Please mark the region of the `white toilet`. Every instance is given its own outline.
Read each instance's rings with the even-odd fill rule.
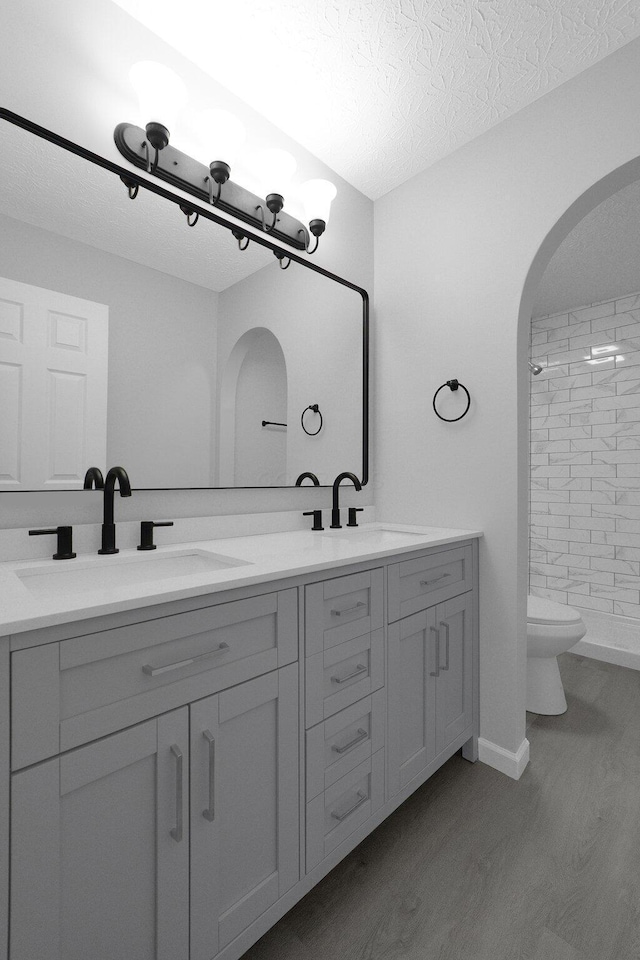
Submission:
[[[557,661],[557,657],[568,650],[586,634],[586,628],[580,614],[574,608],[542,598],[529,595],[527,606],[527,697],[526,710],[545,715],[558,715],[566,712],[567,706]]]

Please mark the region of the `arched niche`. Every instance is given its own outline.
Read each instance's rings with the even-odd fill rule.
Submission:
[[[221,378],[219,412],[218,485],[223,486],[277,486],[286,484],[287,456],[287,437],[286,426],[262,426],[262,420],[286,423],[288,394],[286,360],[278,338],[267,327],[253,327],[240,337],[231,350]]]

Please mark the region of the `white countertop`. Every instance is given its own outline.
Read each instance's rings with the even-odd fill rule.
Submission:
[[[114,556],[83,555],[68,561],[39,560],[0,564],[0,636],[7,635],[217,592],[335,568],[480,537],[481,531],[371,523],[354,529],[346,528],[321,532],[293,531],[159,546],[153,553],[124,550]],[[161,578],[124,585],[75,590],[64,585],[64,570],[83,571],[103,570],[107,581],[109,565],[132,564],[152,558],[160,559],[190,553],[201,555],[211,553],[237,561],[241,564],[222,569]],[[47,596],[37,596],[25,585],[34,574],[39,581],[49,571],[60,578],[60,587]]]

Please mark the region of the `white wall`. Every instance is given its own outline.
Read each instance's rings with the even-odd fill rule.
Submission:
[[[563,238],[594,205],[640,174],[640,169],[627,168],[592,189],[592,185],[640,154],[640,132],[635,109],[640,100],[639,42],[635,41],[528,107],[375,203],[375,314],[377,329],[377,439],[375,461],[377,514],[379,518],[485,528],[485,538],[481,546],[481,736],[514,754],[525,738],[525,604],[527,585],[528,450],[527,446],[528,372],[526,364],[532,295],[548,260]],[[458,424],[443,424],[430,411],[434,389],[455,376],[472,392],[472,412]]]
[[[266,141],[290,150],[298,159],[298,178],[327,177],[337,183],[338,195],[334,203],[330,224],[314,259],[328,269],[370,290],[373,276],[373,204],[318,160],[221,87],[108,0],[66,0],[62,5],[45,0],[25,0],[0,5],[0,31],[4,51],[0,61],[0,104],[119,163],[124,163],[113,143],[113,129],[119,121],[136,119],[134,96],[127,79],[131,64],[142,59],[158,59],[177,71],[187,84],[195,110],[217,105],[233,110],[241,117],[257,145]],[[327,491],[301,490],[216,491],[139,494],[117,505],[118,516],[125,518],[168,516],[173,517],[254,512],[323,506],[329,503]],[[76,523],[94,520],[96,507],[80,494],[14,494],[0,497],[0,526],[23,526],[40,523]],[[358,495],[345,491],[344,502],[373,503],[371,484]],[[214,16],[211,49],[214,57],[217,42],[234,42],[234,38],[216,38]]]

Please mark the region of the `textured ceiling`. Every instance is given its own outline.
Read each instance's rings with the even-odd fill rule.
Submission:
[[[559,247],[547,267],[536,295],[533,316],[542,316],[640,291],[640,182],[635,182],[601,204],[581,221]]]
[[[113,0],[371,198],[377,198],[640,34],[640,2],[633,0],[230,0],[180,0]]]
[[[275,261],[270,251],[253,243],[243,253],[229,231],[203,219],[190,229],[178,207],[142,189],[136,201],[131,201],[118,177],[0,120],[0,212],[12,217],[218,292]]]

